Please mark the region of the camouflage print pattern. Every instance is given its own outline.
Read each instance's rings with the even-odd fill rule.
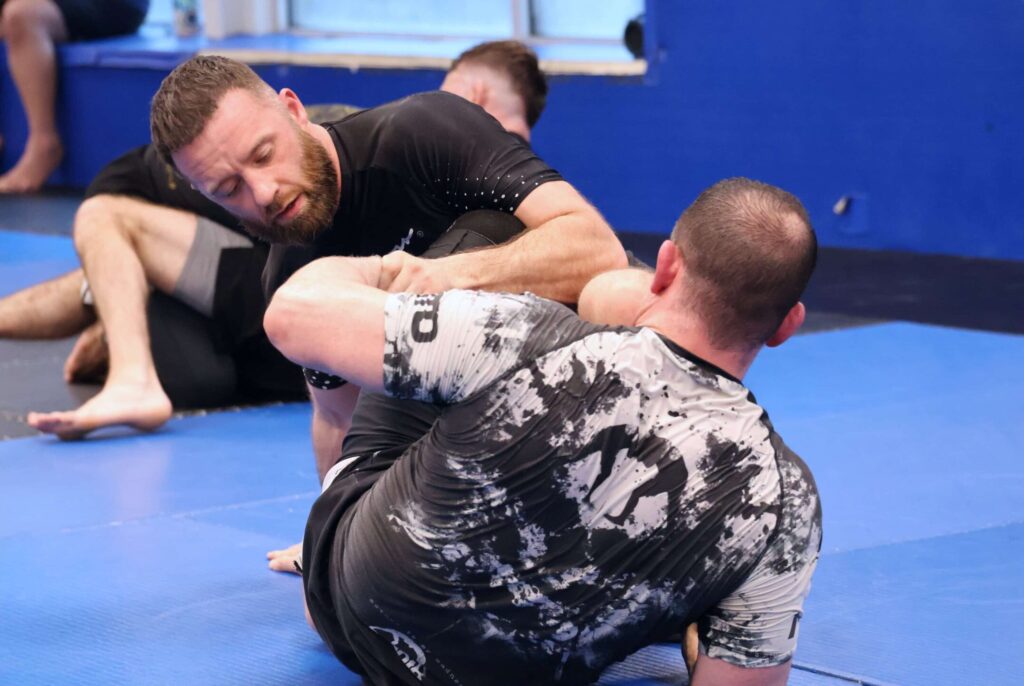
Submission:
[[[820,507],[811,473],[774,432],[765,413],[742,383],[647,329],[602,327],[584,322],[563,306],[534,297],[456,291],[434,296],[390,295],[386,315],[385,389],[391,396],[429,401],[446,407],[433,429],[406,452],[354,506],[335,542],[334,604],[353,643],[337,650],[353,651],[372,678],[418,683],[591,683],[607,665],[650,643],[676,635],[698,618],[703,653],[744,667],[775,665],[790,659],[796,644],[796,628],[820,546]]]

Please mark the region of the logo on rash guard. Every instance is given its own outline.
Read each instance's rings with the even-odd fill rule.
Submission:
[[[380,635],[387,637],[403,665],[420,681],[424,680],[426,660],[423,650],[406,635],[394,630],[370,625],[371,630]]]
[[[405,249],[411,242],[415,233],[415,228],[410,228],[405,236],[393,247],[392,252],[401,251]]]
[[[439,295],[427,295],[425,296],[416,296],[413,301],[414,312],[411,325],[411,334],[414,341],[420,343],[432,342],[436,338],[438,330]]]

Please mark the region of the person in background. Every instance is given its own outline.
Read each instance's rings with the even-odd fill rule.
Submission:
[[[546,104],[548,85],[534,52],[520,41],[508,40],[483,43],[461,53],[454,61],[442,84],[441,89],[461,96],[479,105],[495,118],[508,131],[529,142],[532,128],[536,125]]]
[[[19,93],[28,123],[28,136],[25,147],[16,164],[0,177],[0,193],[24,193],[39,190],[63,158],[63,147],[56,123],[55,104],[57,89],[57,65],[55,44],[67,41],[87,40],[132,33],[142,24],[148,10],[149,0],[0,0],[0,36],[6,45],[8,66]]]
[[[82,268],[0,299],[0,338],[42,339],[80,335],[63,368],[66,381],[105,381],[104,393],[74,411],[30,414],[29,422],[37,429],[66,438],[78,438],[105,426],[122,423],[145,431],[160,427],[170,416],[172,410],[294,398],[304,387],[299,374],[266,341],[262,330],[263,294],[258,280],[267,258],[267,245],[248,236],[231,215],[196,191],[147,145],[133,150],[111,162],[95,177],[75,218],[76,241],[97,245],[101,250],[120,237],[127,239],[135,258],[124,261],[125,268],[138,264],[150,289],[145,316],[128,318],[129,334],[104,327],[103,304],[122,293],[107,289],[105,272],[90,272],[102,295],[99,304]],[[500,122],[522,131],[521,123],[538,121],[548,87],[532,50],[513,40],[476,45],[456,58],[442,86],[479,105]],[[147,336],[151,353],[115,363],[115,377],[109,375],[110,345],[116,346],[127,337]],[[313,121],[339,121],[360,109],[345,105],[313,105],[307,109]],[[136,378],[144,378],[143,392],[132,392]],[[117,302],[108,305],[118,317]]]

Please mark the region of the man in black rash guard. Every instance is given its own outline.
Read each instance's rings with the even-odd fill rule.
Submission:
[[[138,353],[129,357],[131,374],[123,374],[123,357],[112,360],[113,381],[98,398],[73,411],[29,415],[33,427],[74,438],[107,424],[124,423],[148,430],[162,423],[174,408],[211,407],[224,404],[294,398],[304,388],[300,376],[267,344],[262,332],[263,295],[258,283],[269,246],[248,237],[231,215],[190,187],[150,146],[142,146],[111,162],[93,179],[75,223],[75,235],[89,254],[105,253],[110,243],[127,237],[153,291],[147,305],[151,364]],[[106,337],[125,339],[124,330],[107,331],[96,317],[96,309],[120,310],[132,288],[106,288],[120,273],[90,270],[100,282],[95,304],[81,269],[0,300],[0,338],[53,338],[83,332],[65,365],[65,377],[70,380],[102,380],[108,360]],[[517,41],[495,41],[474,46],[456,58],[441,88],[481,105],[506,129],[527,140],[545,105],[547,85],[534,53]],[[359,109],[343,105],[318,105],[307,108],[312,121],[338,121]],[[123,402],[124,388],[138,387],[137,376],[150,379],[142,391],[131,394],[131,402]],[[129,342],[147,331],[135,328],[128,337]],[[129,321],[137,325],[142,319],[141,311]],[[146,372],[154,367],[159,385]]]
[[[423,93],[364,111],[333,124],[312,125],[298,96],[288,88],[276,93],[248,67],[223,57],[197,57],[177,67],[163,82],[152,103],[151,124],[154,144],[202,193],[236,215],[251,232],[272,242],[307,245],[305,259],[329,255],[361,255],[395,252],[388,281],[393,290],[437,291],[454,286],[532,292],[571,303],[591,275],[626,264],[623,249],[599,213],[526,145],[478,107],[457,96],[441,92]],[[424,250],[460,216],[474,209],[492,209],[515,215],[526,228],[519,238],[500,247],[428,260],[410,255]],[[327,388],[312,388],[314,449],[320,475],[337,459],[359,389],[326,383]],[[271,255],[265,277],[271,289],[296,266]]]
[[[815,266],[816,241],[805,210],[796,198],[777,188],[746,179],[728,179],[708,189],[682,214],[669,239],[660,246],[655,271],[617,270],[593,278],[580,296],[580,318],[562,305],[534,296],[455,290],[429,295],[387,293],[399,256],[322,259],[300,270],[275,295],[264,322],[271,341],[292,361],[335,374],[402,402],[421,400],[436,406],[439,419],[419,435],[381,434],[375,442],[352,436],[341,459],[329,472],[307,523],[303,580],[310,621],[338,658],[372,683],[455,684],[592,683],[607,666],[652,642],[665,640],[696,620],[700,644],[691,684],[785,684],[795,648],[800,618],[821,545],[821,510],[813,477],[804,462],[786,446],[742,379],[762,347],[781,344],[801,326],[805,311],[799,299]]]

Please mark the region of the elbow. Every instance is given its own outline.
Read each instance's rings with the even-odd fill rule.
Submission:
[[[301,320],[296,307],[295,299],[286,284],[275,294],[266,310],[263,320],[264,329],[272,345],[288,358],[293,360],[298,352],[295,348],[296,342],[302,340],[302,336],[297,334]]]
[[[622,244],[616,236],[612,234],[605,252],[608,265],[603,271],[609,271],[627,268],[629,265],[628,257]]]
[[[317,260],[303,267],[290,277],[274,294],[264,314],[263,323],[268,339],[281,353],[294,362],[302,364],[301,358],[306,348],[305,343],[313,334],[317,316],[321,309],[313,305],[324,296],[317,290],[317,286],[324,278],[325,260]]]
[[[624,247],[612,229],[601,218],[602,229],[597,237],[597,241],[595,245],[595,265],[597,269],[594,274],[625,268],[629,266],[628,258]]]

